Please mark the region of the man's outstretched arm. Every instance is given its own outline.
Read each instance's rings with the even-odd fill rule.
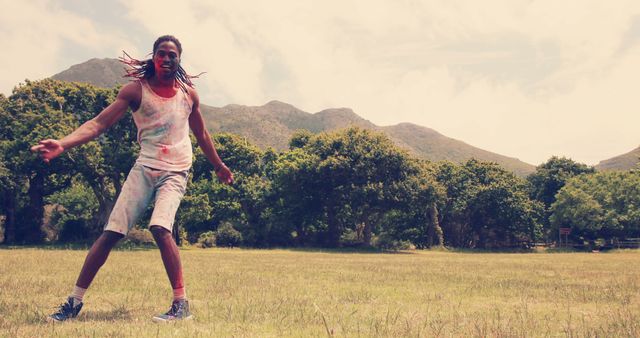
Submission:
[[[48,163],[51,159],[55,158],[65,151],[74,147],[88,142],[94,139],[104,132],[112,125],[122,118],[130,104],[135,101],[136,97],[139,96],[139,85],[136,83],[129,83],[120,90],[115,101],[108,106],[94,118],[84,123],[70,134],[60,140],[48,139],[40,141],[39,144],[31,147],[31,151],[39,152],[44,161]]]
[[[189,117],[189,121],[190,127],[196,138],[198,144],[209,161],[213,166],[217,176],[222,183],[227,184],[233,183],[233,175],[229,168],[223,163],[218,154],[209,133],[205,127],[199,106],[199,98],[195,90],[191,90],[191,97],[193,101],[193,106],[192,111]]]

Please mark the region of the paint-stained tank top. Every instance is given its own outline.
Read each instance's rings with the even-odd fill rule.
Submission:
[[[192,108],[192,104],[188,94],[179,89],[172,98],[164,98],[155,93],[145,80],[140,80],[142,91],[140,107],[132,115],[138,131],[137,138],[141,148],[137,163],[156,169],[171,171],[181,171],[188,170],[192,164],[192,147],[189,136],[189,118]]]

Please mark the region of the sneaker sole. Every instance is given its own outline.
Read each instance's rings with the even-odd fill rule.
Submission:
[[[64,321],[56,319],[50,316],[47,316],[46,318],[46,322],[51,323],[60,323],[64,322]]]
[[[166,323],[180,321],[188,320],[192,320],[193,319],[193,315],[188,315],[190,316],[180,319],[173,319],[169,320],[158,317],[153,317],[152,320],[153,322],[160,323]]]

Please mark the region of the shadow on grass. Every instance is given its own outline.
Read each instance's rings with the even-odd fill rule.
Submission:
[[[299,252],[317,253],[340,254],[415,254],[416,250],[385,250],[373,247],[352,247],[330,248],[299,247],[284,247],[280,248],[270,248],[266,250],[281,250]]]
[[[390,254],[407,255],[416,254],[420,252],[442,252],[472,254],[515,254],[548,253],[566,253],[591,252],[572,248],[513,248],[491,249],[443,247],[436,247],[429,249],[393,250],[387,250],[369,246],[351,246],[349,247],[330,248],[316,247],[278,247],[260,248],[246,247],[234,248],[216,247],[216,249],[229,250],[263,250],[267,251],[276,250],[299,252],[317,253],[338,254]],[[36,249],[37,250],[71,250],[88,251],[93,242],[75,242],[73,243],[49,243],[38,245],[8,245],[0,244],[0,250]],[[117,244],[114,250],[119,251],[143,251],[158,250],[157,245],[149,243],[145,244],[139,244],[125,241]],[[184,250],[194,251],[203,250],[192,245],[180,248]],[[635,252],[640,251],[640,249],[631,249],[626,252]],[[608,250],[603,252],[620,252],[623,250]]]
[[[221,247],[215,247],[216,249],[233,250],[279,250],[303,252],[318,253],[353,254],[414,254],[417,250],[386,250],[368,246],[354,246],[352,247],[329,248],[315,247],[276,247],[264,248],[242,247],[229,248]],[[88,251],[93,242],[74,242],[72,243],[49,243],[38,245],[6,245],[0,244],[0,250],[36,249],[37,250],[69,250]],[[129,242],[119,242],[113,250],[122,251],[146,251],[159,249],[155,244],[137,244]],[[193,246],[182,247],[182,249],[191,250],[200,250],[200,248]]]
[[[92,321],[122,321],[129,320],[132,318],[130,310],[123,305],[118,305],[113,309],[109,311],[87,311],[77,317],[77,321],[85,322]]]
[[[534,249],[520,248],[486,249],[471,248],[439,247],[434,247],[427,249],[392,250],[387,250],[374,247],[363,247],[360,246],[356,247],[327,248],[305,247],[293,247],[271,248],[265,250],[281,250],[305,252],[320,253],[328,253],[347,254],[351,253],[356,254],[365,254],[369,253],[376,254],[408,254],[406,255],[416,254],[420,252],[432,252],[455,253],[480,254],[490,253],[501,254],[526,253],[532,253],[539,252]]]
[[[446,251],[453,253],[478,254],[525,254],[536,253],[540,252],[533,248],[509,248],[491,249],[469,248],[447,248]]]
[[[345,254],[414,254],[422,250],[387,250],[369,246],[352,246],[350,247],[327,248],[321,247],[232,247],[222,247],[204,248],[204,250],[210,249],[225,250],[233,251],[234,250],[269,251],[287,251],[309,253]],[[190,250],[201,250],[203,249],[194,246],[187,248]]]
[[[0,250],[32,249],[43,250],[71,250],[88,251],[93,243],[94,242],[76,242],[72,243],[49,243],[37,245],[6,245],[0,244]],[[114,248],[115,251],[142,251],[157,250],[157,246],[154,244],[135,244],[128,242],[120,242]]]
[[[533,254],[531,253],[540,254],[555,254],[578,253],[602,253],[615,252],[615,250],[600,251],[596,250],[589,250],[569,247],[557,248],[552,247],[540,248],[535,247],[533,248],[520,248],[488,249],[481,249],[473,248],[475,249],[461,248],[451,248],[447,251],[457,253],[482,254]]]
[[[111,311],[82,311],[78,317],[74,320],[82,322],[97,321],[122,321],[131,319],[131,312],[123,305],[116,305]],[[50,323],[47,319],[51,313],[57,311],[54,307],[48,312],[46,313],[41,310],[34,310],[28,311],[25,315],[25,323],[30,324],[46,324]]]

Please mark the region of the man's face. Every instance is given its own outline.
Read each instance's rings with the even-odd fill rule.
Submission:
[[[178,49],[174,42],[170,41],[164,41],[158,45],[158,47],[153,56],[153,60],[156,74],[164,79],[173,77],[178,68],[180,61],[180,57]]]

